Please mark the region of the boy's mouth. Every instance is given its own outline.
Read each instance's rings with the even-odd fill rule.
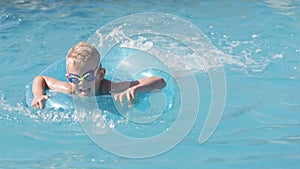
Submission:
[[[84,96],[88,96],[90,93],[91,89],[89,88],[79,88],[79,95]]]

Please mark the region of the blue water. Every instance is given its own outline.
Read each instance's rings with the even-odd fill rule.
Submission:
[[[299,60],[300,54],[300,0],[230,1],[166,1],[162,2],[132,1],[75,2],[37,1],[0,1],[0,47],[0,127],[0,168],[161,168],[295,168],[299,168],[300,162],[300,89],[300,64]],[[211,96],[211,88],[207,72],[201,68],[196,68],[195,75],[201,95],[200,109],[196,122],[192,129],[182,142],[169,151],[150,158],[134,159],[117,156],[104,150],[96,144],[87,136],[79,122],[80,118],[75,114],[66,111],[32,110],[23,104],[25,87],[34,77],[51,64],[65,56],[69,48],[78,42],[87,40],[101,27],[114,20],[127,15],[140,12],[153,12],[168,13],[183,18],[198,27],[222,55],[220,55],[226,79],[226,99],[224,113],[219,125],[211,137],[203,144],[198,143],[198,137],[209,109]],[[142,125],[131,123],[120,117],[107,113],[115,127],[127,134],[139,137],[147,137],[165,130],[175,121],[176,115],[163,114],[163,120],[147,125]],[[186,62],[194,63],[198,58],[191,57],[186,53]],[[173,63],[171,57],[169,66],[181,69],[180,65]],[[116,143],[118,139],[111,142]]]

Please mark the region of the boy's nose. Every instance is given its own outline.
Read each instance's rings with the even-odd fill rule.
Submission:
[[[87,81],[86,80],[83,80],[79,81],[77,85],[80,86],[86,85],[87,83]]]
[[[93,84],[91,82],[84,80],[80,81],[79,81],[78,85],[77,83],[78,87],[91,87]]]

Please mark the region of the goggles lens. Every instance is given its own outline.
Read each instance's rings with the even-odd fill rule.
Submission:
[[[81,81],[85,81],[83,80],[89,81],[93,81],[95,78],[94,74],[94,70],[90,70],[81,77],[78,75],[70,73],[68,76],[68,81],[74,84],[77,84]]]

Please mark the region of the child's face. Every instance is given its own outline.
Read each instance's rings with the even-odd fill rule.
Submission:
[[[100,78],[98,69],[98,64],[94,64],[96,63],[91,61],[86,63],[81,66],[77,66],[69,65],[67,68],[67,72],[68,74],[66,76],[68,79],[73,89],[77,95],[82,96],[90,96],[95,95],[95,85],[96,80],[99,80]]]

